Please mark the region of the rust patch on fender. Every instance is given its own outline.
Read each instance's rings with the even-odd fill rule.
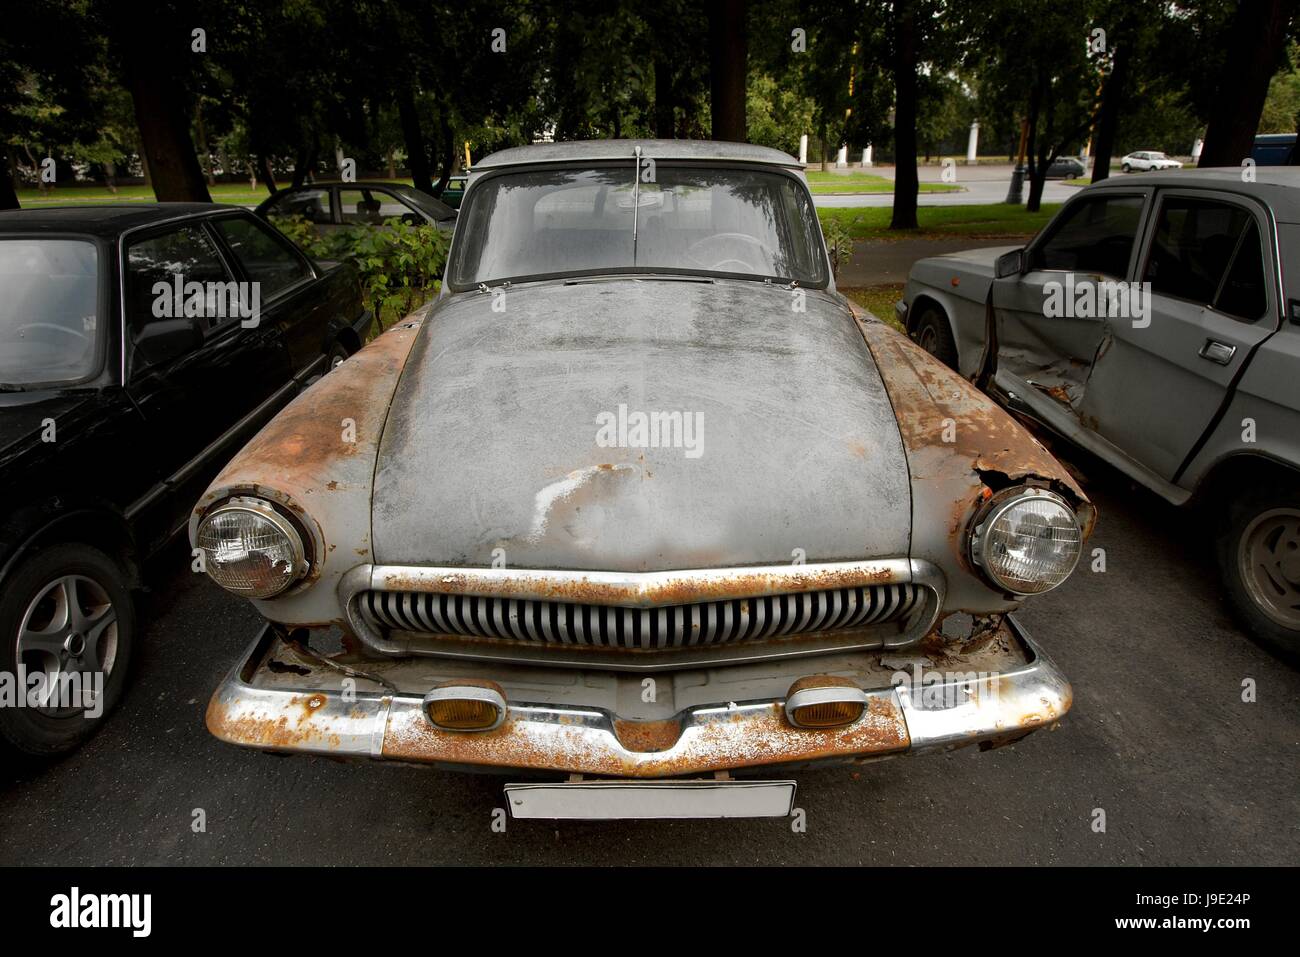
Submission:
[[[1076,481],[1039,441],[987,395],[904,336],[882,324],[858,319],[858,325],[877,365],[892,403],[913,482],[949,483],[955,488],[948,517],[950,538],[960,563],[966,568],[963,541],[968,522],[990,490],[989,481],[1008,483],[1034,482],[1051,487],[1074,505],[1086,540],[1091,533],[1097,513]]]

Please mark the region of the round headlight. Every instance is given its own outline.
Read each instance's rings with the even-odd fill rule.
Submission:
[[[197,529],[196,546],[203,550],[206,572],[218,585],[238,595],[265,599],[280,594],[306,573],[307,563],[302,538],[297,529],[268,503],[257,498],[239,497],[222,504],[203,518]]]
[[[1081,550],[1081,532],[1074,510],[1059,496],[1043,489],[1020,489],[1008,495],[994,498],[976,520],[971,542],[971,556],[995,584],[1009,592],[1025,595],[1042,593],[1056,587],[1070,575],[1078,561]]]

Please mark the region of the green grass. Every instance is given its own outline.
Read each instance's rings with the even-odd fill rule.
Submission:
[[[1029,213],[1021,206],[1003,204],[933,207],[918,207],[918,230],[892,230],[888,228],[892,213],[891,208],[819,208],[817,212],[824,224],[832,220],[837,220],[853,239],[889,240],[907,238],[946,238],[950,237],[1019,238],[1031,236],[1047,223],[1059,208],[1060,204],[1043,204],[1039,212]]]
[[[840,288],[839,291],[870,312],[882,321],[901,332],[906,332],[897,319],[894,306],[896,302],[902,298],[904,286],[901,282],[894,284],[884,284],[868,287]]]
[[[808,171],[806,175],[812,192],[816,194],[859,193],[891,193],[895,187],[893,181],[881,176],[856,172],[842,174],[830,172]],[[922,183],[919,188],[921,192],[948,192],[962,190],[961,186],[945,183]]]

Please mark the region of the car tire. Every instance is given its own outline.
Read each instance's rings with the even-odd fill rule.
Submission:
[[[1132,168],[1130,164],[1124,163],[1122,166],[1122,172],[1127,173],[1132,173]]]
[[[1274,484],[1235,497],[1225,507],[1216,541],[1216,557],[1229,600],[1239,619],[1262,644],[1293,662],[1300,662],[1300,489]]]
[[[332,371],[340,365],[350,357],[351,353],[342,343],[336,341],[332,346],[328,354],[328,371]]]
[[[926,307],[916,321],[912,334],[913,340],[929,353],[954,370],[958,368],[958,351],[946,315],[940,310],[934,307]]]
[[[92,673],[107,666],[100,695],[91,709],[99,713],[89,718],[86,708],[31,707],[27,695],[32,686],[25,681],[15,684],[15,691],[24,696],[21,705],[0,707],[0,742],[26,754],[44,758],[72,751],[99,728],[121,698],[129,669],[135,634],[135,616],[127,577],[118,563],[98,549],[78,544],[61,544],[44,549],[21,562],[0,591],[0,671],[12,676],[31,676],[37,668],[53,674]],[[65,612],[74,604],[78,611],[73,616]]]

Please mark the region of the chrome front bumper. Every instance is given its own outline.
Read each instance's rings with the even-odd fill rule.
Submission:
[[[970,660],[949,661],[947,668],[912,672],[921,681],[889,680],[867,690],[867,708],[854,724],[827,730],[795,728],[784,715],[784,696],[691,705],[664,721],[631,721],[607,708],[562,703],[530,704],[523,689],[507,689],[509,712],[501,726],[488,732],[455,732],[437,729],[422,710],[422,694],[415,689],[398,690],[398,682],[370,680],[369,663],[333,668],[280,639],[268,625],[215,692],[205,716],[211,733],[230,743],[273,751],[382,759],[460,767],[514,769],[605,777],[662,778],[833,760],[858,760],[980,743],[1005,744],[1041,727],[1053,726],[1071,707],[1072,693],[1067,679],[1009,615],[998,635],[1010,667],[994,672],[972,671]],[[818,659],[804,659],[798,667],[803,674],[818,674]],[[490,665],[478,665],[479,678],[496,678]],[[582,695],[580,677],[566,696]],[[388,663],[389,675],[402,664]]]

